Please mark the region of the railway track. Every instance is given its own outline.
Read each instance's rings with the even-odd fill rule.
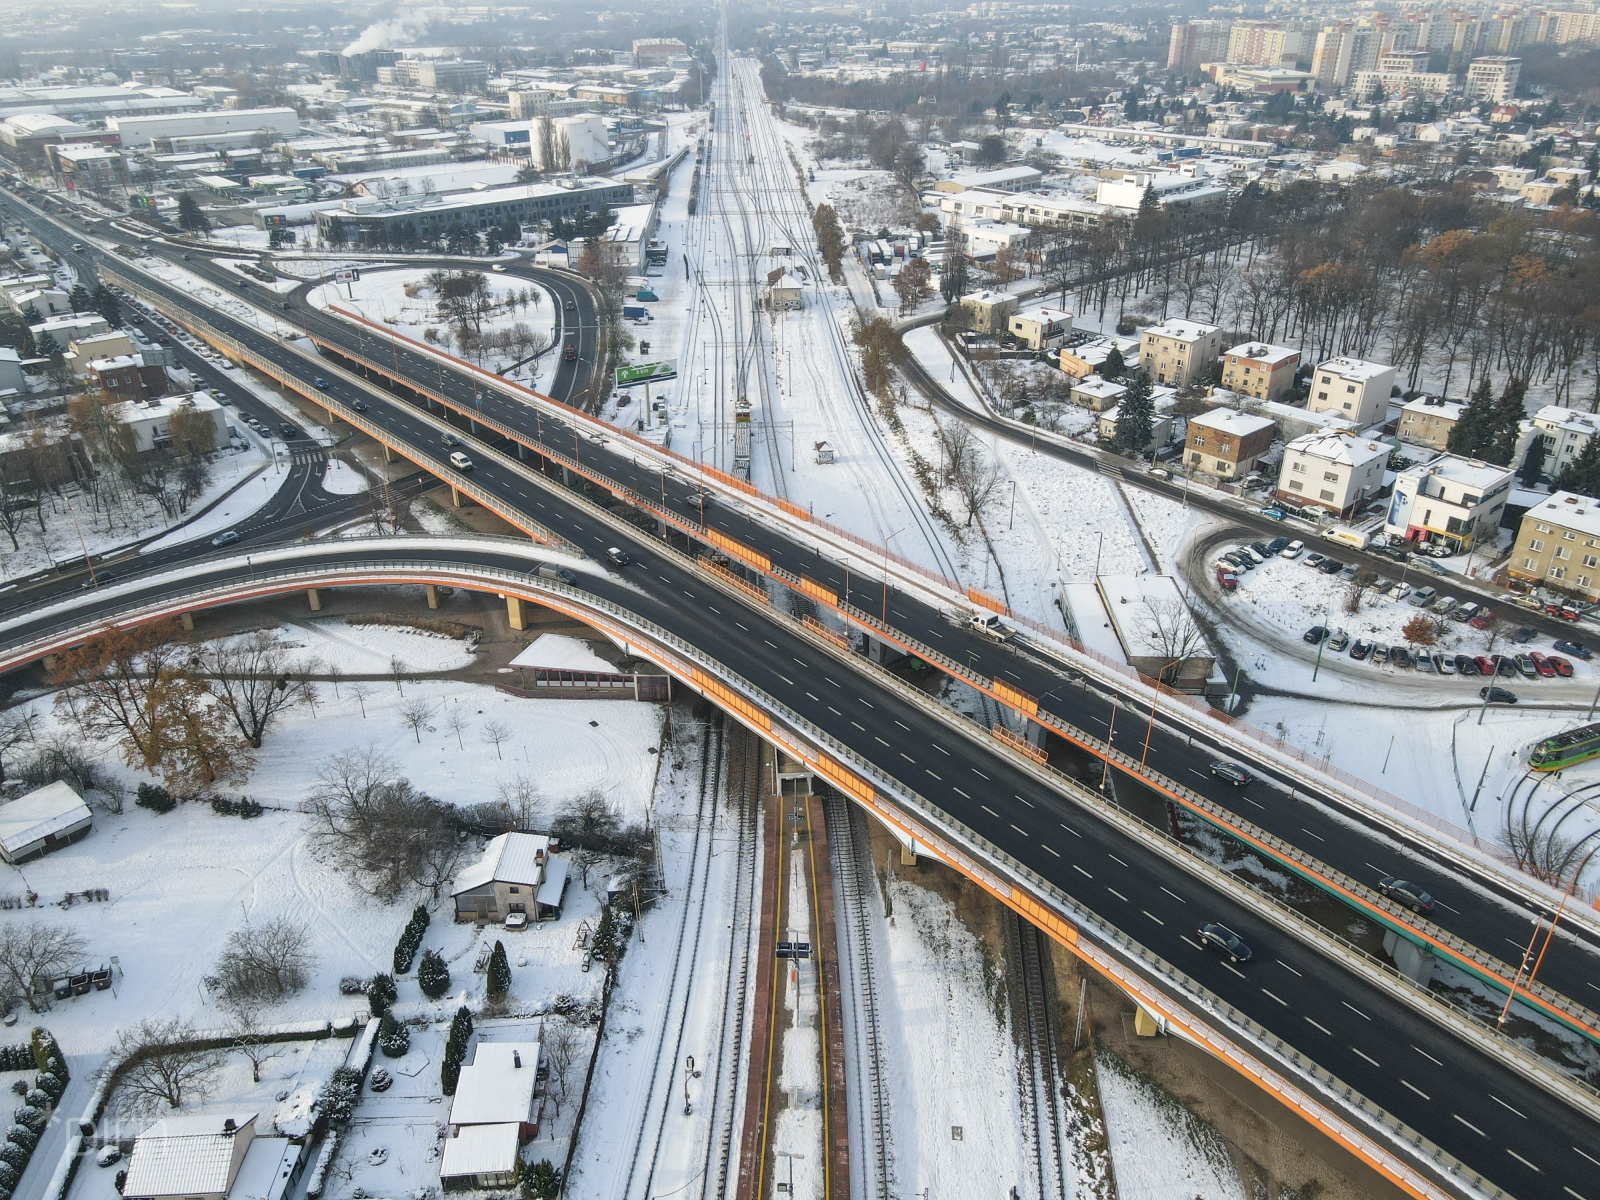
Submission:
[[[737,724],[730,730],[728,808],[737,824],[737,862],[726,974],[717,1027],[720,1033],[713,1060],[707,1064],[707,1076],[713,1081],[709,1107],[710,1131],[705,1141],[701,1194],[705,1200],[725,1200],[734,1176],[734,1154],[743,1107],[741,1096],[749,1007],[751,964],[757,959],[756,935],[759,927],[760,797],[760,741]]]
[[[1029,1164],[1033,1176],[1026,1194],[1044,1200],[1071,1200],[1062,1148],[1062,1079],[1056,1041],[1053,977],[1049,969],[1049,951],[1043,935],[1036,928],[1012,912],[1007,915],[1009,941],[1008,970],[1015,1036],[1018,1042],[1019,1068],[1019,1109],[1024,1121],[1024,1133],[1032,1151]]]
[[[635,1134],[626,1178],[621,1194],[622,1200],[650,1200],[668,1116],[676,1100],[675,1084],[702,934],[710,906],[706,903],[712,856],[716,795],[720,784],[725,743],[723,715],[719,712],[706,724],[701,740],[701,769],[693,839],[688,863],[681,916],[675,934],[671,979],[662,1010],[663,1016],[650,1064],[650,1078],[635,1107]]]
[[[891,1200],[894,1176],[891,1120],[888,1106],[886,1067],[880,1027],[879,982],[874,957],[873,930],[878,920],[878,900],[874,894],[875,878],[865,817],[855,806],[837,794],[827,795],[823,805],[827,831],[839,934],[839,963],[846,1052],[846,1092],[851,1140],[851,1194],[874,1200]]]

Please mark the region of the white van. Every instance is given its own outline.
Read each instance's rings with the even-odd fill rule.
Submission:
[[[449,456],[450,464],[459,471],[471,471],[474,466],[472,459],[465,453],[461,451],[454,451]]]

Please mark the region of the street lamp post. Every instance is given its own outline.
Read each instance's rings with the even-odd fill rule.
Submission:
[[[1543,942],[1528,974],[1527,986],[1531,987],[1567,902],[1576,886],[1582,873],[1596,853],[1600,853],[1600,843],[1597,843],[1575,869],[1568,881]],[[1541,919],[1536,917],[1533,937],[1530,942],[1497,1022],[1497,1028],[1502,1026],[1507,1018],[1511,1004],[1515,997],[1522,968],[1528,966],[1527,959],[1538,936]]]
[[[889,552],[889,544],[893,537],[904,531],[905,526],[884,537],[884,560],[882,581],[883,585],[883,592],[881,622],[883,627],[887,627],[888,562]]]
[[[1167,669],[1184,661],[1181,657],[1169,662],[1161,667],[1155,681],[1155,685],[1140,762],[1141,774],[1144,769],[1153,732],[1153,723],[1163,683],[1162,679]]]

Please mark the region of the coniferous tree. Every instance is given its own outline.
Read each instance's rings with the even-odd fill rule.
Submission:
[[[1532,439],[1521,465],[1519,476],[1522,486],[1530,488],[1536,486],[1543,472],[1546,454],[1543,436],[1537,433]]]
[[[1554,489],[1561,491],[1567,491],[1590,497],[1600,497],[1600,437],[1592,437],[1579,454],[1558,472],[1554,480]]]
[[[487,970],[487,991],[489,996],[493,998],[503,997],[509,990],[511,982],[511,974],[505,949],[502,942],[497,940],[491,955]]]
[[[179,195],[178,214],[179,228],[186,232],[209,232],[211,227],[209,220],[201,210],[199,205],[192,194],[186,192]]]
[[[386,1011],[380,1020],[380,1027],[377,1040],[379,1048],[385,1056],[393,1058],[401,1057],[409,1050],[410,1036],[408,1028],[394,1017],[392,1011]]]
[[[121,326],[120,300],[109,288],[102,284],[96,286],[92,294],[92,302],[95,310],[113,327]]]
[[[1124,357],[1119,349],[1113,346],[1100,367],[1098,372],[1103,379],[1115,380],[1121,377],[1127,368]]]
[[[474,1023],[470,1010],[464,1005],[459,1007],[452,1020],[447,1040],[446,1057],[455,1057],[458,1062],[464,1058],[474,1027]]]
[[[1478,458],[1493,436],[1494,401],[1490,381],[1485,374],[1474,390],[1467,404],[1448,437],[1447,448],[1449,452],[1471,458]]]
[[[1491,434],[1479,457],[1502,466],[1511,466],[1522,423],[1526,418],[1524,403],[1526,384],[1514,379],[1508,381],[1493,409],[1491,424]]]
[[[438,998],[448,990],[450,985],[450,975],[448,967],[439,953],[433,950],[424,951],[418,970],[417,977],[419,985],[424,994],[431,998]]]
[[[1112,440],[1113,448],[1123,455],[1132,456],[1143,453],[1151,440],[1154,421],[1154,411],[1149,380],[1140,372],[1131,377],[1120,403]]]

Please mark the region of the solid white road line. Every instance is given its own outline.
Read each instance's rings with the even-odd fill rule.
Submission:
[[[1406,1080],[1402,1079],[1399,1081],[1410,1090],[1421,1097],[1426,1100],[1431,1100],[1431,1097],[1425,1092],[1410,1083]]]

